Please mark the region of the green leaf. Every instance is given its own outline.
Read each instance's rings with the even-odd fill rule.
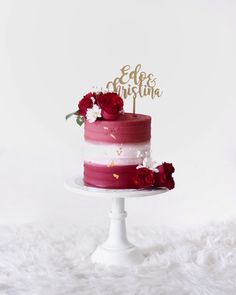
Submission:
[[[68,119],[72,116],[74,115],[78,115],[77,114],[78,111],[71,113],[66,115],[65,119],[67,120]]]
[[[82,116],[78,116],[76,120],[76,121],[79,126],[83,126],[82,125],[84,122],[84,117]]]

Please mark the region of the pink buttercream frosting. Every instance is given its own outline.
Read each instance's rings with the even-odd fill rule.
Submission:
[[[137,143],[149,141],[151,137],[151,117],[146,115],[138,114],[133,115],[132,113],[125,113],[119,115],[118,119],[113,121],[99,120],[93,123],[89,123],[88,121],[85,121],[85,131],[84,136],[86,141],[98,142],[117,143]]]
[[[106,188],[113,188],[117,189],[128,188],[134,188],[133,178],[136,170],[136,165],[130,165],[110,166],[110,167],[103,165],[87,163],[85,161],[84,166],[84,181],[86,185],[95,187]]]

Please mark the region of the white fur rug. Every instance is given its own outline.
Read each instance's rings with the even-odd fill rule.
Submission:
[[[7,295],[101,295],[116,295],[121,294],[144,295],[236,295],[236,222],[228,222],[221,224],[210,225],[206,228],[199,230],[179,232],[168,230],[141,229],[129,233],[129,239],[139,245],[148,256],[144,264],[133,268],[111,267],[103,267],[99,265],[93,265],[88,257],[98,244],[102,242],[105,237],[106,232],[97,229],[81,230],[76,226],[44,226],[36,225],[0,227],[0,295]]]

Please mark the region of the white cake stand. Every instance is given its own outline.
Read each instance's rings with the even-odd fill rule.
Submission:
[[[128,241],[126,231],[126,226],[125,219],[127,215],[126,211],[124,209],[125,198],[140,197],[156,195],[169,191],[166,189],[149,189],[151,190],[143,189],[106,189],[89,187],[84,184],[82,177],[74,177],[69,179],[65,183],[65,188],[70,191],[78,194],[82,196],[101,197],[106,197],[111,198],[112,202],[110,214],[110,226],[107,240],[95,250],[91,257],[92,262],[108,265],[133,265],[142,263],[145,257],[140,250]]]

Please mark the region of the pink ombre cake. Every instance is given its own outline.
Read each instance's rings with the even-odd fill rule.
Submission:
[[[137,165],[142,164],[143,158],[149,156],[150,152],[151,126],[151,117],[147,115],[139,114],[124,113],[119,115],[118,119],[112,121],[104,120],[97,120],[92,123],[85,121],[85,130],[84,137],[85,141],[84,156],[84,181],[86,185],[95,187],[119,189],[130,188],[135,188],[133,178]]]

